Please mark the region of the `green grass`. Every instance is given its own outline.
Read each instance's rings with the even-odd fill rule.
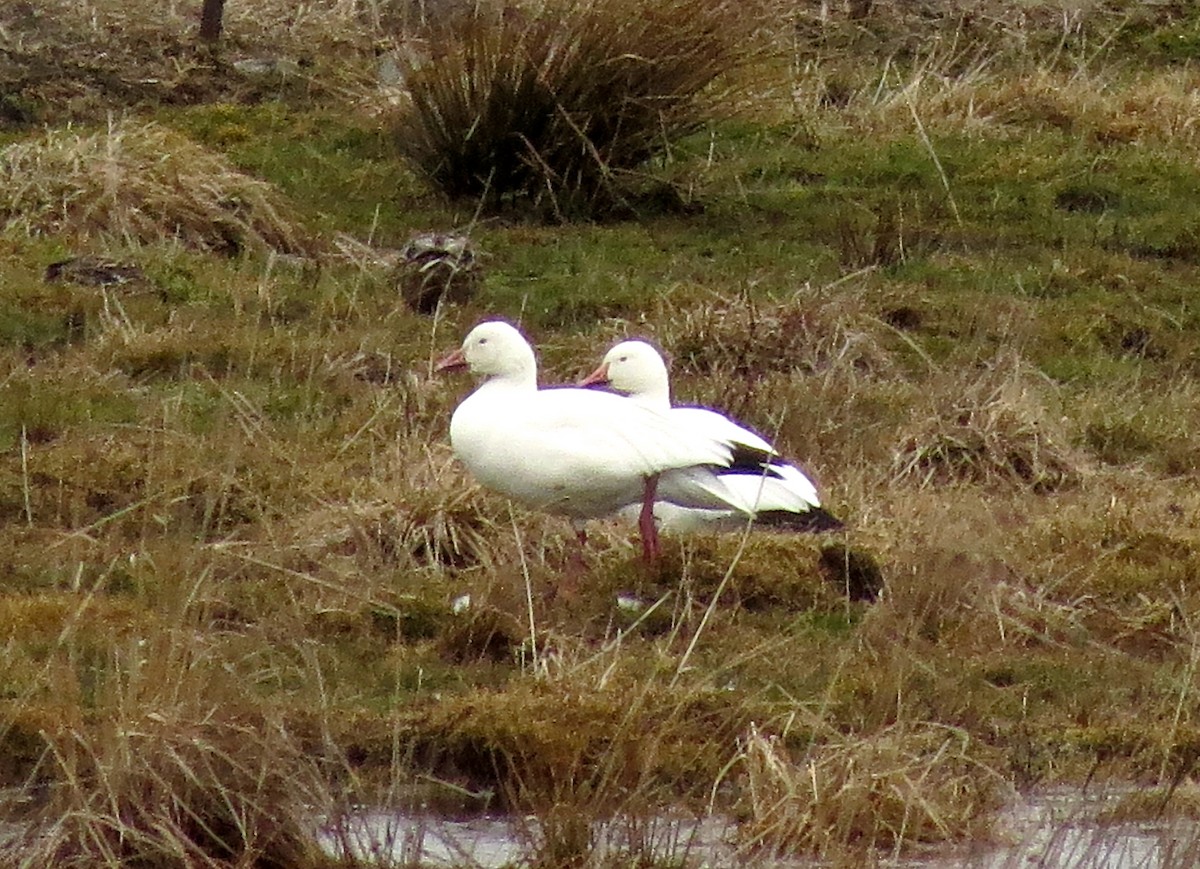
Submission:
[[[410,203],[416,199],[427,209],[434,199],[418,185],[413,175],[403,168],[393,143],[379,123],[330,109],[317,108],[299,113],[283,103],[267,103],[253,106],[222,104],[196,106],[185,111],[160,114],[162,121],[207,146],[227,154],[240,167],[272,182],[316,219],[326,233],[346,232],[365,237],[376,227],[376,240],[386,244],[402,245],[408,229],[424,228]]]
[[[1055,30],[967,34],[996,51],[987,71],[947,60],[907,104],[898,89],[931,62],[906,41],[907,12],[880,3],[877,15],[852,38],[904,41],[889,71],[859,55],[829,58],[843,30],[813,48],[805,75],[764,62],[755,99],[670,148],[651,168],[677,185],[684,207],[636,220],[556,225],[475,216],[470,205],[447,205],[399,163],[387,126],[352,102],[203,100],[144,113],[277,189],[308,230],[399,248],[414,229],[467,229],[481,253],[482,289],[472,302],[425,319],[405,309],[386,268],[329,255],[306,267],[251,251],[234,258],[158,243],[93,238],[88,251],[140,265],[153,291],[43,283],[44,266],[82,249],[68,234],[0,233],[0,647],[0,785],[53,782],[45,818],[65,800],[96,821],[105,787],[169,782],[179,795],[266,780],[272,800],[289,787],[260,766],[275,757],[309,806],[377,799],[399,804],[422,773],[496,797],[492,807],[598,815],[712,800],[745,821],[758,846],[852,860],[858,847],[982,835],[1006,789],[1105,778],[1170,785],[1194,763],[1200,699],[1193,690],[1200,538],[1196,533],[1200,324],[1193,298],[1200,275],[1200,141],[1182,126],[1194,15],[1131,20],[1105,48],[1120,64],[1088,67],[1074,83],[1054,65]],[[560,585],[574,539],[566,527],[477,489],[448,449],[447,420],[468,382],[430,377],[430,362],[482,318],[517,318],[538,345],[546,382],[571,382],[593,368],[610,342],[630,335],[658,339],[673,358],[676,397],[719,405],[769,434],[816,475],[829,508],[848,522],[845,545],[886,580],[878,602],[847,601],[820,540],[761,533],[669,541],[662,566],[643,570],[631,527],[595,522],[589,570],[574,597]],[[905,839],[894,799],[903,769],[923,770],[929,817]],[[1119,20],[1099,17],[1067,37],[1066,56],[1086,56]],[[809,805],[810,769],[830,783],[827,804]],[[841,98],[807,101],[806,90],[838,80]],[[629,592],[654,610],[619,610],[615,597]],[[190,778],[172,757],[213,773]],[[775,810],[753,795],[786,795]],[[159,746],[138,755],[139,733]]]

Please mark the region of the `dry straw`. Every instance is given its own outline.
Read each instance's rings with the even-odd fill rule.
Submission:
[[[961,482],[1026,486],[1037,492],[1047,492],[1078,484],[1085,469],[1084,459],[1071,445],[1062,420],[1050,413],[1049,396],[1053,386],[1019,357],[1012,353],[999,356],[979,373],[969,372],[966,377],[957,372],[942,376],[961,382],[958,388],[931,388],[932,407],[903,434],[892,462],[896,480],[914,480],[923,485]]]
[[[709,119],[714,109],[709,89],[721,76],[755,58],[750,36],[757,16],[742,3],[688,0],[648,3],[638,0],[563,0],[523,6],[479,9],[447,24],[433,35],[428,57],[406,56],[404,73],[412,104],[397,125],[397,139],[402,152],[432,183],[450,196],[477,199],[494,208],[515,200],[531,200],[559,219],[578,211],[593,213],[625,203],[621,184],[652,157],[663,154],[673,140]]]
[[[884,376],[894,370],[895,362],[883,337],[889,330],[873,317],[860,295],[848,293],[822,298],[799,294],[783,301],[762,300],[745,293],[732,298],[714,293],[707,299],[682,301],[675,293],[662,296],[655,320],[661,324],[656,333],[657,340],[670,351],[677,372],[711,376],[734,375],[744,379],[759,379],[773,372],[819,374],[834,370],[852,370],[864,376]]]
[[[125,721],[94,736],[76,730],[56,738],[52,757],[65,779],[44,814],[4,859],[11,866],[91,867],[96,866],[218,867],[227,866],[292,867],[298,869],[323,863],[313,835],[312,811],[321,792],[312,773],[315,767],[304,762],[288,735],[252,724],[220,719],[178,721],[151,712],[139,721]]]
[[[873,735],[840,737],[827,744],[814,745],[797,761],[778,739],[752,726],[742,741],[745,786],[744,808],[748,816],[741,832],[748,847],[775,853],[803,853],[828,858],[886,845],[898,851],[913,844],[951,841],[985,833],[988,813],[998,804],[1000,777],[981,763],[979,752],[967,732],[933,723],[897,723]]]
[[[200,5],[156,0],[90,0],[84,4],[70,0],[35,0],[27,5],[35,13],[11,23],[14,46],[23,49],[38,48],[43,41],[52,41],[57,45],[69,44],[77,57],[90,61],[87,44],[107,50],[106,55],[123,51],[152,55],[163,43],[194,40],[199,22]],[[230,43],[249,42],[260,52],[279,43],[293,43],[311,50],[313,46],[353,42],[366,46],[382,31],[383,4],[369,0],[320,0],[298,3],[287,0],[257,0],[253,3],[227,3],[224,14],[224,38]],[[94,58],[101,65],[105,58],[102,54]]]
[[[1002,0],[943,0],[937,3],[876,2],[823,3],[794,13],[798,35],[793,106],[808,116],[820,114],[838,124],[849,123],[876,138],[909,135],[915,125],[934,134],[1026,137],[1030,128],[1054,129],[1105,144],[1138,142],[1194,151],[1197,143],[1200,72],[1188,65],[1135,68],[1113,59],[1130,40],[1179,24],[1179,4],[1095,0],[1073,3]],[[883,61],[881,69],[864,75],[862,67],[844,62],[864,43]]]
[[[80,241],[97,240],[128,244],[152,244],[173,240],[189,247],[233,256],[245,250],[272,250],[284,254],[311,255],[318,246],[291,215],[281,196],[267,183],[234,169],[226,159],[204,149],[184,136],[155,123],[113,121],[103,130],[87,133],[74,129],[54,130],[39,138],[15,143],[0,152],[0,220],[6,228],[34,234],[61,235]]]
[[[80,602],[48,648],[47,662],[19,706],[29,708],[42,690],[64,701],[56,719],[48,716],[37,733],[45,748],[26,782],[42,781],[33,800],[30,788],[0,791],[0,817],[21,819],[21,825],[0,839],[0,867],[156,866],[162,869],[243,866],[304,868],[322,864],[312,817],[330,802],[314,761],[278,717],[248,708],[241,700],[249,693],[230,665],[211,667],[222,651],[218,644],[199,639],[193,623],[205,594],[203,577],[196,579],[182,601],[175,624],[144,630],[139,638],[117,643],[98,655],[88,633],[103,580],[81,591]]]
[[[923,70],[896,88],[877,95],[877,102],[860,107],[886,125],[893,125],[904,112],[919,111],[926,125],[941,131],[969,131],[1020,135],[1031,126],[1053,128],[1107,144],[1144,142],[1194,150],[1198,139],[1197,114],[1200,109],[1199,74],[1193,70],[1152,71],[1118,77],[1104,71],[1071,73],[1042,68],[1019,77],[983,68],[956,76],[936,75]]]

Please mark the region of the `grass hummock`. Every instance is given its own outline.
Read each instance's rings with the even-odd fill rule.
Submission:
[[[317,845],[322,828],[348,834],[362,805],[421,816],[503,813],[537,866],[664,865],[648,828],[728,820],[735,858],[856,865],[978,852],[1011,836],[1004,806],[1086,788],[1119,794],[1095,820],[1112,828],[1198,817],[1200,558],[1200,366],[1197,78],[1200,18],[1188,4],[1015,2],[857,3],[773,7],[758,17],[719,3],[479,6],[441,17],[361,3],[230,5],[220,48],[195,51],[190,18],[159,4],[36,0],[0,12],[16,63],[0,65],[0,507],[0,866],[354,866]],[[617,338],[649,338],[666,351],[677,401],[715,406],[771,439],[818,483],[823,504],[846,528],[817,536],[762,528],[667,539],[654,570],[639,565],[634,529],[616,520],[590,522],[586,573],[569,582],[576,538],[565,525],[480,490],[452,455],[447,421],[469,382],[433,376],[433,363],[478,320],[514,319],[536,342],[545,384],[578,382]],[[414,238],[440,239],[438,291],[405,282],[395,268]],[[107,264],[138,280],[72,280],[67,263]],[[1200,849],[1193,830],[1164,865],[1192,866]]]
[[[408,53],[405,74],[408,101],[396,123],[398,149],[439,189],[452,198],[472,200],[491,210],[516,203],[560,220],[571,215],[606,215],[621,207],[627,212],[634,193],[630,177],[650,159],[663,156],[679,138],[703,126],[717,106],[708,86],[753,59],[752,34],[755,11],[743,4],[678,0],[651,5],[634,0],[602,0],[598,2],[511,3],[497,8],[477,6],[434,27],[427,55]]]

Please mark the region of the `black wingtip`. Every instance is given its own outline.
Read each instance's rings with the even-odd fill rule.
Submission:
[[[768,466],[774,461],[778,459],[777,455],[739,443],[732,443],[731,448],[731,458],[729,464],[720,470],[723,472],[763,474],[764,466]]]
[[[803,512],[797,512],[782,510],[769,510],[756,513],[755,523],[770,528],[800,532],[822,532],[835,531],[844,528],[844,523],[823,508],[815,507]]]

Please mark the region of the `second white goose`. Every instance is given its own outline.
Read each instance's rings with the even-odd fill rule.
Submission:
[[[672,406],[668,370],[660,353],[646,341],[632,340],[619,343],[609,350],[599,367],[581,382],[580,386],[606,385],[644,407],[667,412],[689,429],[733,444],[734,454],[729,466],[718,471],[721,481],[737,495],[737,507],[700,508],[660,502],[652,508],[659,525],[676,532],[745,524],[748,514],[765,525],[803,531],[826,531],[842,527],[842,523],[823,508],[815,485],[799,468],[783,459],[777,450],[765,439],[726,416],[704,407]]]

